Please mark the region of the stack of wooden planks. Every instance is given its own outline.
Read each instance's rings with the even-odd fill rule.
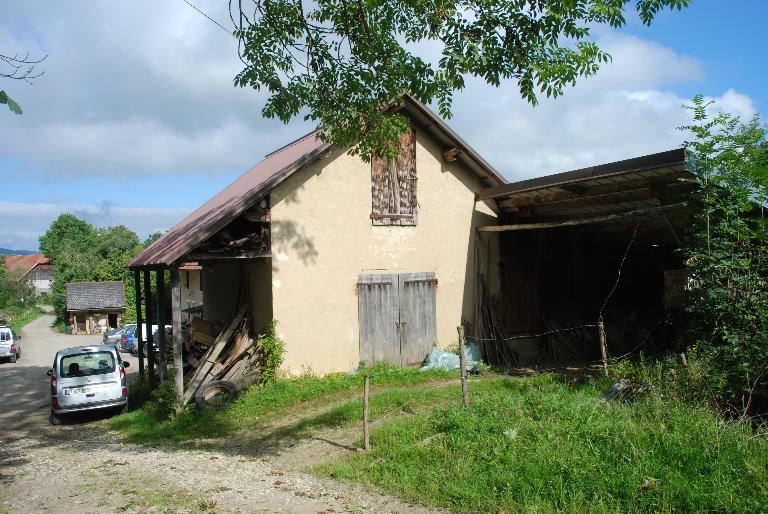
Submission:
[[[240,388],[255,382],[260,378],[259,353],[258,339],[252,337],[250,329],[249,305],[245,303],[224,330],[214,337],[207,331],[214,327],[205,320],[193,320],[191,333],[190,348],[197,344],[207,344],[207,349],[186,377],[184,399],[185,404],[195,397],[196,392],[207,383],[215,381],[228,381]]]

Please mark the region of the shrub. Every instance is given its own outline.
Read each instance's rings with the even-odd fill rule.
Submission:
[[[687,144],[689,168],[694,174],[701,206],[694,218],[689,235],[689,243],[684,250],[692,286],[687,305],[687,311],[691,320],[689,353],[701,355],[701,362],[710,363],[708,381],[717,396],[733,408],[745,413],[749,410],[753,395],[768,397],[768,300],[768,224],[763,210],[768,203],[768,141],[765,128],[757,117],[747,124],[728,114],[720,114],[711,119],[708,112],[709,104],[699,96],[693,100],[694,124],[685,128],[695,134],[695,139]]]
[[[145,403],[144,408],[151,416],[159,421],[164,421],[173,417],[179,404],[179,401],[174,378],[174,370],[169,369],[169,377],[150,393],[149,400]]]
[[[285,347],[283,342],[277,333],[276,327],[278,322],[272,319],[266,334],[261,339],[261,371],[263,384],[268,384],[274,382],[278,376],[279,370],[284,358]]]

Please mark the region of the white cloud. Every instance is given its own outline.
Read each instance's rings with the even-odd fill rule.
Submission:
[[[701,66],[696,60],[676,53],[655,43],[624,35],[610,35],[599,43],[615,57],[596,76],[580,81],[562,97],[555,100],[544,98],[535,109],[522,100],[515,83],[505,83],[498,90],[473,79],[454,102],[454,119],[450,122],[468,141],[511,181],[519,180],[629,158],[679,147],[687,136],[676,128],[690,123],[690,112],[682,108],[691,101],[673,92],[673,86],[697,80],[702,76]],[[722,95],[709,98],[716,101],[716,108],[749,118],[756,112],[750,97],[728,89]]]
[[[125,225],[139,234],[142,239],[155,231],[166,231],[187,215],[192,209],[142,208],[112,206],[106,203],[99,205],[64,205],[52,203],[22,203],[0,202],[0,247],[16,249],[37,249],[39,236],[47,230],[51,222],[62,213],[70,213],[88,221],[98,227]]]

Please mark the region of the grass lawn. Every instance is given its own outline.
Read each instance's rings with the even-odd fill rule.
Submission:
[[[406,499],[459,512],[713,512],[764,512],[768,503],[768,439],[754,435],[749,427],[727,423],[708,412],[679,403],[665,403],[652,399],[633,405],[603,402],[599,385],[570,386],[547,374],[531,378],[514,378],[473,383],[470,387],[473,402],[467,412],[458,402],[387,422],[372,432],[372,452],[366,455],[351,455],[341,461],[318,465],[314,471],[340,479],[376,485]]]
[[[768,440],[748,427],[727,422],[708,411],[677,402],[649,398],[633,405],[601,400],[607,382],[593,381],[577,385],[554,375],[519,378],[490,374],[470,380],[471,408],[463,410],[457,373],[371,368],[372,451],[368,454],[347,453],[341,460],[312,465],[313,472],[339,479],[373,485],[408,500],[457,512],[646,512],[697,511],[762,512],[768,504]],[[111,419],[110,426],[134,442],[180,441],[228,436],[236,437],[263,429],[264,423],[281,418],[292,422],[281,424],[271,435],[300,439],[324,428],[359,426],[361,415],[361,376],[338,374],[323,378],[306,377],[248,390],[239,400],[221,411],[201,413],[193,410],[162,424],[141,410]]]

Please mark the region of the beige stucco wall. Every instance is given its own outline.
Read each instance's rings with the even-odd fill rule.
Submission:
[[[486,204],[475,204],[474,193],[483,186],[458,163],[444,163],[441,149],[425,132],[417,131],[418,223],[415,227],[394,227],[371,226],[371,165],[347,153],[336,152],[293,175],[272,192],[272,312],[287,347],[284,368],[293,373],[309,370],[319,373],[352,369],[359,363],[357,282],[360,272],[435,272],[437,277],[437,336],[439,345],[447,346],[456,340],[456,328],[463,319],[471,320],[474,312],[474,257],[473,226],[495,223],[495,214]],[[485,267],[496,270],[498,257],[496,238],[481,236]]]

